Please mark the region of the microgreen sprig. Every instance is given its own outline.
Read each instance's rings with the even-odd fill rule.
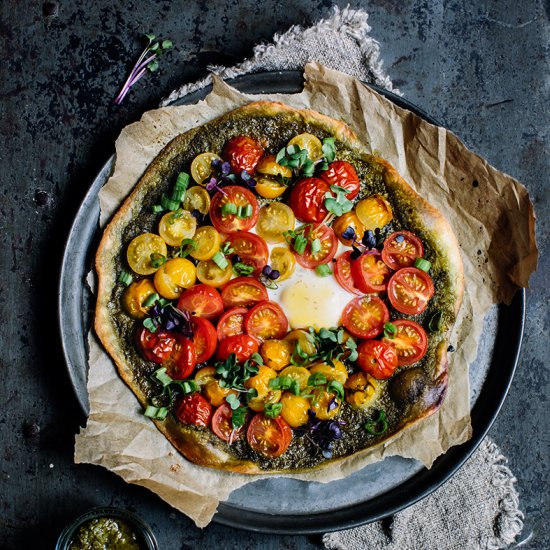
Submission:
[[[172,48],[173,44],[170,40],[164,40],[160,42],[155,41],[155,35],[151,34],[145,34],[147,41],[147,45],[140,56],[138,60],[132,69],[128,77],[114,101],[114,104],[118,105],[121,104],[133,85],[144,76],[147,71],[152,72],[157,71],[159,66],[158,57],[168,50]]]

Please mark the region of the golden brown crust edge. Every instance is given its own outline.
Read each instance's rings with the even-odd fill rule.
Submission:
[[[109,302],[112,289],[116,283],[115,257],[122,247],[121,235],[124,229],[137,213],[146,192],[159,179],[157,172],[164,162],[177,155],[183,142],[191,139],[196,128],[174,138],[152,162],[106,228],[100,243],[96,257],[96,269],[98,276],[96,312],[94,327],[99,338],[114,361],[123,380],[137,396],[142,406],[146,407],[147,399],[135,382],[132,370],[126,361],[112,321],[109,314]],[[385,169],[384,178],[388,186],[397,187],[415,201],[415,207],[425,219],[427,229],[431,230],[435,241],[450,260],[449,264],[452,268],[451,279],[456,293],[455,312],[459,309],[463,287],[463,274],[458,245],[450,227],[441,214],[416,193],[386,160],[375,158]],[[269,473],[285,473],[277,471],[261,471],[254,462],[237,460],[213,445],[199,432],[181,427],[174,422],[155,422],[157,427],[183,456],[197,464],[246,474]],[[247,117],[256,115],[271,116],[285,114],[291,119],[298,119],[316,124],[360,155],[366,155],[366,148],[346,124],[314,111],[305,109],[299,110],[277,102],[258,101],[229,112],[219,118]],[[446,388],[447,372],[446,343],[442,342],[438,349],[438,363],[434,367],[434,377],[442,388],[440,401],[424,411],[422,415],[403,426],[411,424],[433,413],[440,405]]]

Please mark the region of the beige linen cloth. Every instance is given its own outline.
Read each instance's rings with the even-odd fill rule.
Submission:
[[[523,514],[520,510],[514,475],[506,465],[507,461],[495,443],[487,438],[453,478],[425,499],[390,518],[357,528],[326,534],[322,539],[327,549],[342,550],[468,550],[481,549],[494,550],[506,548],[515,542],[523,527]],[[256,46],[251,58],[234,67],[211,67],[211,71],[226,79],[253,72],[281,70],[301,70],[308,61],[319,61],[324,65],[347,73],[369,83],[373,83],[399,94],[383,70],[379,56],[380,46],[369,34],[368,16],[365,11],[335,8],[332,16],[307,29],[297,26],[281,35],[276,35],[272,44]],[[166,105],[211,82],[211,76],[201,81],[183,85],[162,102]]]

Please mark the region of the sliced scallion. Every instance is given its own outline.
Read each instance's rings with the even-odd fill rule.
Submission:
[[[212,258],[212,260],[219,268],[223,270],[227,268],[228,264],[228,262],[224,254],[220,251],[218,251]]]
[[[167,407],[156,407],[148,405],[144,411],[144,415],[150,418],[160,420],[164,420],[169,412]]]
[[[157,214],[163,211],[164,209],[162,206],[157,204],[158,205],[153,205],[152,210],[153,213],[156,214]]]
[[[182,201],[185,195],[186,191],[185,189],[177,189],[175,188],[172,194],[171,199],[173,201],[177,201],[178,203]]]
[[[302,235],[296,235],[296,237],[292,245],[295,251],[299,254],[303,254],[307,245],[307,239]]]
[[[166,256],[163,255],[159,253],[152,253],[150,256],[151,265],[155,268],[158,268],[162,266],[167,260]]]
[[[132,283],[133,279],[133,276],[129,273],[125,271],[121,271],[117,280],[126,286],[128,286]]]
[[[322,264],[315,267],[315,271],[318,275],[322,277],[326,277],[332,274],[332,270],[328,264]]]
[[[190,179],[190,175],[184,172],[180,172],[178,175],[174,188],[174,190],[181,190],[185,191],[187,189]]]
[[[253,208],[251,204],[247,204],[244,210],[243,216],[244,218],[248,218],[252,216],[253,212]]]
[[[430,262],[423,258],[416,258],[414,264],[414,266],[426,272],[430,272],[428,271],[430,270],[432,265],[431,262]]]
[[[222,216],[232,215],[236,215],[238,210],[237,207],[234,203],[225,203],[222,207],[221,214],[222,212]]]
[[[160,296],[156,293],[152,294],[146,298],[142,304],[145,307],[149,307],[153,306],[156,301],[160,299]]]
[[[316,238],[311,241],[311,251],[314,255],[315,254],[321,250],[322,246],[321,247],[321,242],[319,238]]]
[[[169,197],[167,195],[163,194],[161,198],[161,205],[163,209],[167,210],[174,211],[178,209],[180,205],[180,201],[173,200]]]
[[[164,386],[168,386],[173,381],[171,377],[167,374],[167,370],[166,367],[162,367],[158,369],[153,373],[153,374],[156,379]]]

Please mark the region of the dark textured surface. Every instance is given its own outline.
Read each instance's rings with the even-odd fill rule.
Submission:
[[[162,548],[319,548],[319,539],[252,534],[213,525],[202,531],[145,489],[128,485],[102,468],[72,464],[73,436],[84,421],[66,375],[55,320],[57,278],[63,243],[79,203],[97,171],[112,151],[113,143],[122,126],[135,120],[178,84],[204,75],[207,63],[231,62],[250,55],[253,45],[296,23],[307,24],[329,13],[331,2],[239,2],[99,1],[84,10],[74,2],[59,2],[57,11],[41,2],[6,0],[0,4],[0,34],[1,64],[0,97],[2,179],[0,221],[4,237],[0,255],[4,281],[0,291],[0,333],[2,340],[0,401],[2,405],[0,483],[0,548],[51,548],[65,522],[93,505],[121,505],[138,512],[150,522]],[[546,359],[550,348],[548,231],[550,114],[548,104],[550,89],[550,5],[548,0],[525,2],[498,0],[474,3],[445,0],[373,0],[359,3],[369,11],[374,36],[382,42],[382,57],[389,75],[409,99],[451,128],[463,141],[492,164],[522,181],[529,188],[538,216],[538,240],[542,253],[539,271],[533,276],[528,294],[527,325],[522,358],[509,396],[491,434],[503,451],[517,477],[525,523],[523,536],[534,535],[523,548],[542,550],[550,546],[548,460],[550,456],[548,410],[550,377]],[[176,47],[161,63],[160,72],[143,80],[120,108],[110,104],[140,49],[139,35],[150,31],[173,40]]]

